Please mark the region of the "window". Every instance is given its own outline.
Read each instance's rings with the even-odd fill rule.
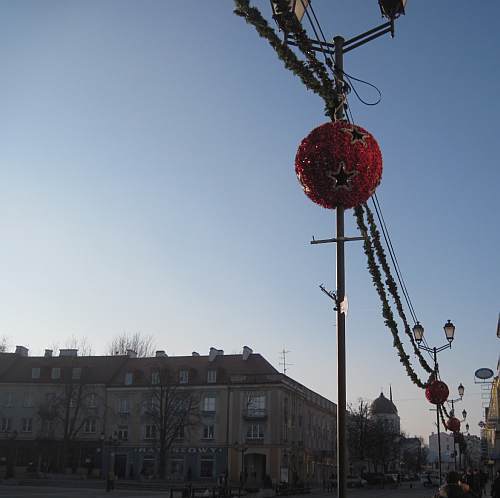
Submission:
[[[208,370],[207,375],[207,382],[210,383],[216,383],[217,379],[217,371],[215,370]]]
[[[42,423],[42,432],[45,434],[51,434],[53,433],[55,428],[54,425],[54,421],[50,420],[43,420]]]
[[[31,433],[32,431],[32,418],[22,418],[21,429],[22,432]]]
[[[175,435],[175,439],[184,439],[185,435],[184,430],[184,426],[182,425],[180,425],[177,430]]]
[[[147,439],[155,439],[156,437],[156,425],[152,424],[147,424],[146,426],[145,424],[144,438]]]
[[[12,392],[6,392],[5,395],[4,406],[7,407],[11,407],[14,405],[13,394]]]
[[[24,393],[23,402],[23,407],[33,407],[33,398],[31,393],[27,392],[28,393]]]
[[[81,377],[82,369],[79,367],[72,369],[72,379],[75,380],[79,380]]]
[[[32,369],[32,379],[39,379],[40,377],[40,369],[39,367],[35,367],[33,368]]]
[[[119,410],[118,410],[120,414],[128,414],[130,411],[129,403],[129,399],[125,398],[121,398],[120,400],[119,398]]]
[[[214,462],[213,458],[203,457],[200,461],[200,477],[203,478],[213,478],[214,472]]]
[[[263,439],[264,437],[263,426],[260,424],[249,424],[247,431],[247,439]]]
[[[160,373],[158,370],[154,370],[151,374],[151,381],[152,385],[156,385],[160,384]]]
[[[214,424],[205,424],[203,428],[203,439],[213,439],[214,437]]]
[[[11,423],[11,419],[6,417],[4,417],[0,419],[0,432],[6,432],[10,431]]]
[[[97,432],[97,420],[94,418],[89,419],[85,420],[84,427],[84,433],[91,434],[89,433],[93,434]]]
[[[179,383],[182,384],[187,384],[189,380],[189,374],[188,370],[180,370],[179,373]]]
[[[203,398],[203,400],[202,411],[207,412],[215,412],[216,410],[216,399],[215,395],[208,395]]]
[[[117,430],[116,433],[118,440],[123,441],[127,441],[128,439],[128,426],[119,425]]]
[[[261,416],[266,414],[266,395],[249,395],[247,403],[247,414],[250,416]]]
[[[51,371],[51,379],[55,380],[60,379],[61,369],[57,367],[53,367]]]
[[[132,385],[133,381],[133,373],[129,372],[128,371],[125,375],[125,385]]]
[[[170,459],[170,474],[173,478],[182,479],[184,476],[184,460],[180,459]]]
[[[249,395],[248,398],[248,409],[250,410],[254,409],[259,410],[265,409],[266,407],[266,399],[265,395]]]
[[[88,407],[91,408],[95,408],[96,406],[96,394],[94,393],[89,393],[88,398]]]

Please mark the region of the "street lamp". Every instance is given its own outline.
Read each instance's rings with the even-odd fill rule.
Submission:
[[[447,342],[447,344],[437,347],[432,347],[422,344],[424,336],[424,328],[418,321],[413,328],[413,334],[416,342],[419,349],[432,353],[434,365],[434,375],[437,380],[439,369],[437,358],[437,354],[442,351],[451,347],[451,345],[454,339],[455,326],[449,319],[443,328]],[[439,474],[440,483],[442,479],[442,472],[441,445],[440,430],[439,411],[436,407],[436,419],[438,442],[438,452]],[[459,389],[460,400],[463,395],[464,389],[462,384],[460,384]],[[453,403],[454,400],[449,400]]]
[[[387,18],[393,20],[400,16],[405,14],[405,10],[406,0],[379,0],[379,4],[382,16]]]
[[[244,453],[248,450],[248,448],[245,444],[241,443],[241,444],[236,441],[233,445],[234,449],[237,451],[241,452],[241,461],[240,482],[240,486],[239,493],[241,496],[241,489],[246,480],[245,476]]]

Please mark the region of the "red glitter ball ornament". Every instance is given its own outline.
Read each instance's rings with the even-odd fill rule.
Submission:
[[[439,380],[432,380],[426,388],[425,393],[427,399],[430,403],[435,404],[440,404],[444,403],[447,399],[449,394],[449,390],[447,385],[443,382]]]
[[[455,417],[450,417],[446,423],[446,429],[454,433],[458,433],[460,431],[460,427],[461,425],[460,420]]]
[[[382,157],[378,144],[371,134],[362,128],[342,121],[326,123],[314,129],[301,143],[298,149],[295,160],[295,171],[306,195],[314,202],[328,209],[334,209],[339,206],[346,208],[352,208],[366,202],[373,193],[380,182],[382,171]]]

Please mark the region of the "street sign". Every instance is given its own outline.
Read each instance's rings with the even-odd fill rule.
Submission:
[[[480,368],[475,371],[475,377],[476,377],[482,380],[486,380],[492,378],[494,374],[493,370],[489,368]]]

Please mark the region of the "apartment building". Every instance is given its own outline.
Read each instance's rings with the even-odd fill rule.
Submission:
[[[87,472],[93,475],[103,475],[112,467],[120,478],[150,478],[162,476],[172,481],[193,481],[214,482],[225,477],[233,484],[244,482],[248,487],[261,486],[266,480],[275,482],[305,480],[319,482],[332,473],[335,461],[335,435],[336,405],[332,402],[276,370],[263,356],[245,346],[239,355],[225,355],[222,350],[211,348],[208,355],[168,356],[163,350],[148,358],[138,358],[133,351],[121,356],[78,356],[77,350],[61,350],[57,357],[48,349],[43,357],[31,356],[26,348],[18,346],[15,353],[0,353],[0,459],[10,464],[13,470],[29,468],[48,472],[65,467],[66,471]]]

